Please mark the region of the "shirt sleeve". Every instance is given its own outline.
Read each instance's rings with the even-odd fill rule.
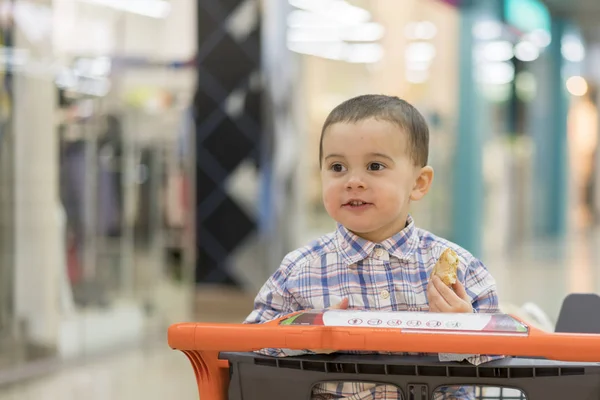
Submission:
[[[481,261],[475,259],[470,263],[466,272],[465,281],[465,290],[472,300],[472,305],[474,312],[481,313],[500,313],[496,285],[495,280]]]
[[[244,321],[245,324],[258,324],[270,321],[302,309],[301,305],[297,302],[293,296],[286,288],[286,281],[295,264],[288,255],[283,261],[278,269],[267,281],[260,290],[255,299],[253,310]],[[296,350],[268,348],[257,351],[260,354],[276,357],[281,357],[297,355],[314,354],[307,350]]]
[[[300,309],[300,307],[286,287],[286,280],[293,266],[286,257],[278,269],[267,281],[260,290],[254,301],[254,306],[253,310],[243,323],[254,324],[267,322],[296,311]]]

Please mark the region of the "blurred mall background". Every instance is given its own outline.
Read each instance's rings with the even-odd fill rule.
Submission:
[[[383,93],[402,97],[418,106],[431,126],[431,163],[438,173],[431,194],[412,211],[419,225],[462,245],[483,259],[497,279],[504,309],[536,306],[554,323],[566,293],[599,291],[600,163],[597,158],[600,66],[600,2],[594,0],[139,0],[0,0],[0,399],[65,399],[194,398],[194,376],[184,356],[166,349],[166,326],[188,320],[241,321],[251,309],[253,296],[287,252],[334,227],[321,205],[317,152],[320,127],[329,111],[342,100],[362,93]]]

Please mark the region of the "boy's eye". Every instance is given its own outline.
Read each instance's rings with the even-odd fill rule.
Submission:
[[[339,163],[335,163],[330,166],[330,169],[335,172],[341,172],[345,171],[345,167],[341,164]]]
[[[385,167],[383,164],[377,162],[373,162],[368,165],[368,170],[373,171],[380,171],[386,168]]]

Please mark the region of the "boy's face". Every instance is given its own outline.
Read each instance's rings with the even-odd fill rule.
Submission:
[[[410,201],[422,198],[427,192],[433,178],[433,170],[429,167],[417,167],[409,155],[409,145],[408,134],[392,123],[369,119],[355,123],[336,123],[327,128],[323,140],[323,155],[321,173],[324,205],[330,216],[351,231],[368,240],[375,242],[380,242],[390,237],[404,228],[408,214]]]

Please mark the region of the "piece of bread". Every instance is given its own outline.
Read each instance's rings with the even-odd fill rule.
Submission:
[[[459,263],[459,259],[457,254],[451,248],[447,248],[442,254],[435,265],[432,272],[431,276],[436,275],[448,286],[450,287],[456,283],[457,279],[457,270]]]

